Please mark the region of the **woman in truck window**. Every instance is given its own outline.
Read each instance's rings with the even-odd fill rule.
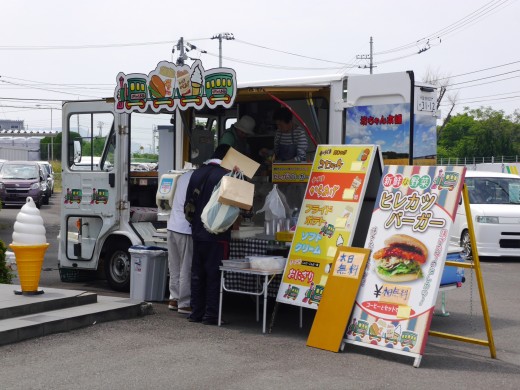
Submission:
[[[308,142],[305,132],[301,127],[293,123],[293,115],[290,110],[284,107],[282,107],[274,112],[273,119],[276,124],[278,130],[275,134],[274,143],[274,152],[276,160],[282,161],[305,162],[306,158]]]

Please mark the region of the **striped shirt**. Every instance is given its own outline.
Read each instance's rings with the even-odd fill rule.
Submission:
[[[279,145],[291,145],[296,144],[297,150],[296,156],[294,157],[294,161],[299,162],[303,161],[304,163],[307,159],[307,151],[308,143],[307,138],[305,132],[301,127],[297,126],[292,132],[287,133],[283,133],[279,131],[275,132],[274,145],[275,156],[279,154]]]

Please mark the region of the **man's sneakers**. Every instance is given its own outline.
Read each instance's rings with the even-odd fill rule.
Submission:
[[[214,326],[218,325],[218,319],[216,318],[209,318],[211,319],[206,319],[202,320],[202,323],[205,325],[212,325]],[[221,325],[226,325],[229,324],[225,321],[221,319]]]
[[[169,302],[168,309],[174,311],[178,311],[178,301],[176,300],[169,300]]]
[[[191,314],[192,310],[191,307],[181,307],[179,308],[178,309],[178,313],[183,314]]]
[[[218,325],[218,319],[216,318],[207,318],[202,319],[198,318],[192,318],[191,315],[187,317],[187,318],[189,322],[201,323],[205,325],[211,325],[215,326]],[[227,325],[228,323],[227,321],[221,320],[221,325]]]

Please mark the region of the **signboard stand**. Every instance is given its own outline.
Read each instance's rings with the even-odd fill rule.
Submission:
[[[475,271],[485,325],[487,336],[487,340],[478,339],[429,330],[429,335],[458,341],[471,343],[489,347],[491,358],[496,359],[496,352],[489,313],[487,303],[481,270],[473,224],[469,202],[469,196],[466,185],[463,186],[464,204],[467,219],[469,232],[470,236],[471,250],[473,262],[466,262],[446,261],[445,266],[453,266],[472,269]]]
[[[378,145],[318,145],[316,152],[288,258],[276,301],[306,308],[317,309],[325,288],[326,283],[339,247],[347,246],[363,247],[368,231],[370,218],[374,205],[382,173],[382,155]],[[275,305],[271,325],[273,325],[278,305]]]
[[[383,174],[372,215],[366,242],[364,247],[372,250],[347,328],[341,350],[347,343],[397,354],[413,357],[415,367],[419,366],[423,355],[434,310],[448,248],[449,231],[455,217],[465,176],[465,168],[453,166],[386,166]]]

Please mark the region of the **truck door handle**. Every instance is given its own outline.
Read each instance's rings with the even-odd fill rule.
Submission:
[[[108,179],[109,177],[109,184],[111,188],[115,187],[115,173],[109,173]]]

